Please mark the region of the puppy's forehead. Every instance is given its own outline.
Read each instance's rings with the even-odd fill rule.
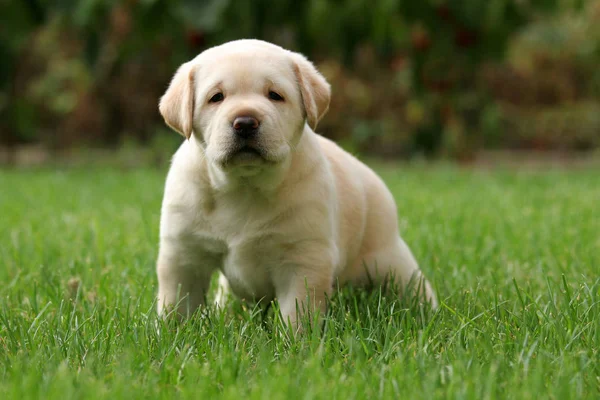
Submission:
[[[296,80],[289,55],[286,50],[251,46],[246,48],[235,47],[230,49],[226,48],[219,51],[207,51],[196,60],[200,66],[199,74],[210,84],[218,83],[226,84],[235,81],[235,86],[246,85],[250,86],[263,85],[266,81],[276,85],[287,85]]]
[[[289,55],[290,52],[274,44],[258,40],[248,39],[241,39],[243,40],[232,41],[206,50],[199,55],[199,57],[216,57],[220,55],[232,55],[245,53],[256,54],[261,53],[259,54],[281,55],[279,56]]]

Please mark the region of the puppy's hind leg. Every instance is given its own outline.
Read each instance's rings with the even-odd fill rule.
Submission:
[[[217,292],[215,298],[214,303],[217,308],[223,309],[226,303],[230,296],[231,289],[229,283],[227,279],[223,274],[224,273],[219,273],[218,284]]]
[[[405,295],[418,296],[421,301],[429,303],[433,309],[437,309],[438,303],[434,290],[419,268],[417,263],[409,248],[402,238],[398,237],[397,241],[370,253],[364,259],[364,265],[366,265],[367,272],[374,283],[382,283],[385,279],[392,278]]]

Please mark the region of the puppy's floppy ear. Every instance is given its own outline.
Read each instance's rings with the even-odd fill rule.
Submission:
[[[299,86],[306,114],[308,124],[313,130],[316,129],[317,124],[327,111],[329,107],[331,90],[330,92],[330,86],[326,80],[317,70],[312,63],[300,54],[294,53],[293,57],[294,65],[294,70]]]
[[[175,74],[167,90],[160,100],[159,106],[159,110],[165,121],[168,125],[188,139],[189,139],[192,133],[192,127],[195,99],[195,70],[189,62],[182,65]]]

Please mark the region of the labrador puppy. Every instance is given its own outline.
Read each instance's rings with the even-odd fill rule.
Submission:
[[[399,235],[396,203],[382,180],[369,168],[329,140],[315,133],[314,129],[329,107],[330,85],[304,56],[260,40],[238,40],[209,49],[180,67],[160,102],[159,109],[167,124],[187,139],[174,155],[166,183],[160,223],[160,247],[157,264],[159,313],[174,309],[185,317],[204,303],[212,274],[216,271],[220,273],[217,303],[221,305],[230,290],[242,299],[269,301],[277,298],[283,316],[293,327],[298,327],[298,317],[305,311],[323,313],[335,283],[361,285],[380,283],[391,276],[402,289],[410,282],[423,300],[436,307],[437,301],[431,286],[423,277],[411,252]]]

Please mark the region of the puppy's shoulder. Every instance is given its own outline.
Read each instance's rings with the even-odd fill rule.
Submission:
[[[183,142],[172,158],[170,168],[166,180],[165,189],[164,204],[181,204],[190,203],[198,204],[200,201],[199,197],[207,197],[210,193],[210,183],[205,159],[192,142],[190,140]]]
[[[197,144],[193,143],[192,139],[183,142],[173,156],[171,162],[167,179],[167,186],[171,180],[173,182],[183,180],[188,184],[201,183],[207,181],[208,177],[208,173],[206,164],[206,160],[203,154],[196,148]]]

